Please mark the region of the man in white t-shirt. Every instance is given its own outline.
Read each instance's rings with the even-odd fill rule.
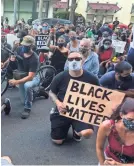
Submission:
[[[130,46],[130,50],[129,50],[127,58],[128,62],[132,65],[133,69],[134,72],[134,26],[133,24],[132,32],[130,36],[132,38],[133,35],[133,39]]]

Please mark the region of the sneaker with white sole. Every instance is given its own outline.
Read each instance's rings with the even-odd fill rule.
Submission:
[[[75,141],[80,142],[82,139],[82,137],[76,134],[76,133],[73,129],[73,138]]]

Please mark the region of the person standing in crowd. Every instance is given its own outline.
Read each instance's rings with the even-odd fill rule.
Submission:
[[[33,44],[34,46],[35,40],[33,37],[29,36],[25,36],[23,39],[22,44],[21,42],[22,47],[23,55],[21,55],[22,59],[21,64],[23,66],[23,70],[22,70],[25,74],[25,75],[24,77],[23,75],[21,79],[14,75],[14,79],[10,80],[9,81],[10,84],[16,86],[14,85],[19,85],[19,87],[21,94],[22,101],[24,104],[24,109],[22,113],[21,114],[21,118],[23,119],[27,119],[29,116],[31,111],[33,98],[33,92],[32,88],[38,86],[39,82],[40,82],[39,78],[36,74],[36,71],[37,73],[39,63],[38,56],[35,52],[33,52],[32,48]],[[21,77],[21,75],[19,76]]]
[[[118,33],[113,33],[112,36],[112,40],[118,40]]]
[[[96,149],[97,154],[100,165],[113,165],[130,166],[134,165],[134,99],[130,98],[126,98],[124,102],[114,111],[110,119],[105,121],[100,125],[97,136]],[[104,150],[104,146],[107,140],[108,140],[108,145],[105,149],[105,152]]]
[[[64,37],[65,41],[65,46],[64,44],[65,48],[70,41],[69,32],[70,32],[69,29],[65,30],[65,34],[61,36]]]
[[[98,75],[99,67],[99,62],[98,55],[94,52],[91,50],[91,46],[92,42],[88,39],[85,39],[85,38],[80,41],[80,46],[79,50],[82,55],[83,59],[83,69],[97,76]]]
[[[66,33],[65,32],[64,26],[62,26],[59,28],[58,29],[56,33],[56,41],[57,43],[58,38]]]
[[[21,20],[24,25],[25,23],[25,21],[23,17]]]
[[[109,33],[110,36],[112,36],[113,31],[108,27],[108,23],[104,23],[104,25],[99,29],[101,37],[104,31],[105,33],[105,31]]]
[[[70,52],[79,52],[80,42],[77,38],[76,32],[75,31],[71,31],[69,34],[70,39],[71,41],[67,44],[67,48],[68,48]]]
[[[118,17],[116,17],[114,22],[113,23],[113,30],[115,30],[115,29],[119,24]]]
[[[108,62],[106,61],[110,60],[115,54],[115,51],[113,47],[112,46],[112,40],[110,39],[107,39],[103,40],[103,45],[99,48],[97,54],[98,52],[100,63]]]
[[[91,44],[92,44],[90,40],[85,38],[80,41],[80,45],[79,52],[81,53],[82,57],[82,63],[83,61],[82,66],[83,70],[88,71],[86,72],[92,73],[92,74],[97,76],[99,71],[99,62],[98,55],[94,52],[91,50]],[[69,68],[69,62],[67,61],[65,65],[64,70],[68,70]]]
[[[7,16],[5,19],[5,24],[9,25],[7,24],[9,24],[9,20]]]
[[[130,46],[130,50],[129,50],[127,58],[128,62],[132,65],[133,69],[134,72],[134,26],[133,24],[132,32],[130,36],[130,40],[132,37],[133,36],[132,42]]]
[[[44,23],[42,27],[43,33],[45,35],[49,35],[50,31],[49,30],[48,24],[46,23]]]
[[[7,34],[11,33],[10,32],[10,26],[8,24],[4,24],[4,28],[3,26],[2,31],[3,32]]]
[[[47,45],[50,49],[50,50],[53,54],[51,57],[51,64],[57,71],[57,73],[64,71],[64,66],[68,56],[69,50],[64,46],[65,44],[65,39],[63,37],[59,37],[58,41],[57,42],[57,46],[53,45],[50,45],[50,40],[48,41],[48,45]]]
[[[126,55],[129,49],[130,45],[130,41],[127,37],[127,35],[126,31],[124,31],[121,33],[120,40],[121,41],[126,42],[125,49],[124,47],[124,52],[121,54],[120,52],[119,56],[121,56]]]
[[[103,41],[106,39],[111,39],[111,37],[108,32],[104,31],[102,34],[102,36],[98,41],[98,48],[99,48],[103,45]]]
[[[104,74],[106,73],[106,66],[107,62],[111,60],[112,58],[112,56],[113,58],[115,54],[115,50],[112,46],[112,40],[110,39],[107,39],[103,40],[103,45],[98,49],[97,53],[99,56],[100,65],[99,76],[100,77]]]
[[[94,35],[91,28],[88,28],[86,31],[86,37],[89,38],[94,39]]]
[[[66,138],[70,127],[72,124],[73,132],[73,136],[74,140],[78,141],[82,141],[81,140],[82,137],[89,138],[93,133],[93,127],[92,125],[77,121],[78,120],[72,120],[72,119],[61,116],[59,113],[64,113],[66,110],[66,108],[64,104],[63,105],[63,100],[65,96],[70,79],[75,79],[73,80],[81,81],[86,83],[90,83],[94,85],[99,85],[98,80],[96,77],[86,71],[85,72],[82,68],[82,57],[80,53],[74,52],[75,53],[71,53],[68,57],[69,69],[69,71],[65,71],[58,74],[54,79],[51,85],[49,94],[53,101],[56,105],[55,111],[50,115],[51,125],[51,137],[53,142],[57,144],[62,144]]]
[[[1,34],[1,48],[2,46],[1,53],[1,62],[4,63],[8,60],[9,56],[10,55],[8,51],[3,48],[6,47],[10,50],[12,49],[11,45],[7,43],[7,40],[6,35]]]
[[[124,61],[123,61],[119,63],[115,66],[115,71],[112,71],[105,74],[100,78],[100,85],[106,88],[108,88],[114,90],[121,91],[126,94],[127,97],[131,97],[134,98],[134,73],[132,73],[132,67],[128,62]]]

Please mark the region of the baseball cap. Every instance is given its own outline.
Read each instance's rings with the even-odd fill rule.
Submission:
[[[22,43],[20,44],[27,46],[34,45],[35,43],[35,39],[31,36],[28,35],[24,37]]]

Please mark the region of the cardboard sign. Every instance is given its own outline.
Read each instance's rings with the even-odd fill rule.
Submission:
[[[118,53],[123,53],[125,49],[126,44],[127,43],[122,41],[116,40],[112,40],[112,44],[115,49],[115,52]]]
[[[38,49],[43,47],[41,46],[46,46],[49,38],[49,35],[39,35],[35,37],[36,43],[36,48]]]
[[[74,80],[70,80],[63,103],[66,105],[67,110],[68,111],[63,114],[60,115],[70,118],[87,123],[94,125],[99,126],[102,122],[110,117],[114,109],[121,103],[125,96],[125,95],[126,94],[115,91],[97,86],[79,81]]]

